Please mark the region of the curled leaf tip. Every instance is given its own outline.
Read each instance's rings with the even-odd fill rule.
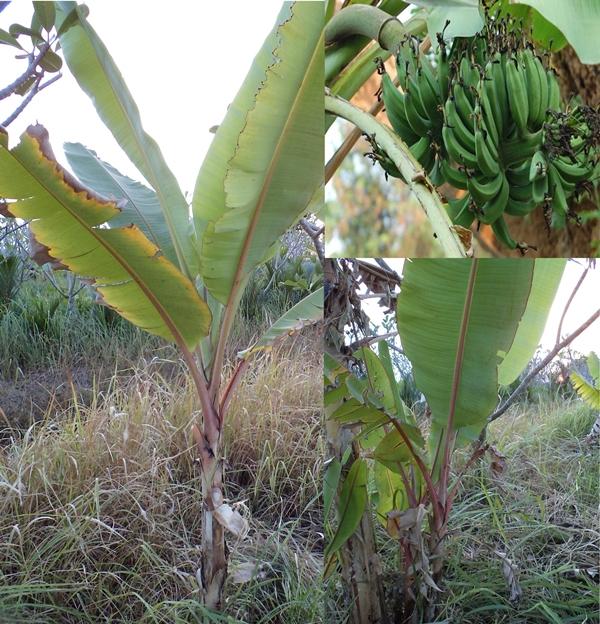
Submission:
[[[34,139],[43,158],[50,163],[63,179],[66,185],[68,186],[77,194],[83,193],[86,199],[100,203],[107,207],[112,207],[116,213],[121,211],[121,206],[117,202],[104,197],[85,185],[59,164],[51,146],[49,132],[42,124],[34,124],[27,127],[25,134],[32,139]]]

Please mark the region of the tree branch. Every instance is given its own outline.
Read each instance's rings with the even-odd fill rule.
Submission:
[[[32,58],[25,72],[14,81],[2,89],[0,89],[0,100],[4,99],[10,96],[22,85],[27,81],[34,72],[36,67],[50,48],[49,44],[45,43],[40,47],[40,51],[38,55]]]
[[[391,332],[385,334],[365,337],[348,345],[348,349],[353,352],[360,348],[368,346],[376,342],[390,338],[396,337],[399,334],[396,332]]]
[[[529,384],[542,369],[546,367],[563,348],[567,346],[596,320],[600,317],[600,308],[592,316],[587,319],[584,323],[565,339],[555,345],[555,346],[539,364],[523,379],[519,385],[508,398],[488,419],[488,423],[492,422],[504,414],[515,399]]]
[[[587,267],[580,277],[566,303],[562,314],[560,320],[558,327],[556,339],[556,343],[559,343],[561,335],[563,322],[571,303],[580,287],[585,278],[587,274],[589,269]]]
[[[42,85],[39,86],[44,74],[42,72],[25,98],[10,116],[0,124],[0,126],[7,127],[17,118],[36,95],[51,84],[57,81],[62,75],[59,73]]]
[[[324,227],[318,228],[313,226],[305,217],[300,220],[300,225],[311,239],[314,245],[317,255],[322,266],[324,266],[325,260],[325,252],[323,243],[320,239],[324,231]]]

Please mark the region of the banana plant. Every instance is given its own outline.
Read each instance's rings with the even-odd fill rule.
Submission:
[[[413,622],[418,615],[432,621],[443,578],[444,552],[450,514],[464,472],[488,450],[478,439],[496,405],[500,383],[517,377],[535,350],[565,266],[565,260],[441,260],[417,259],[406,263],[396,311],[397,328],[404,353],[410,361],[417,388],[425,395],[431,414],[430,422],[420,422],[401,398],[401,381],[396,380],[387,342],[379,342],[378,353],[364,347],[354,354],[358,366],[351,371],[330,360],[326,369],[325,404],[329,420],[354,432],[354,443],[362,450],[343,480],[340,470],[326,477],[330,500],[337,491],[337,527],[331,534],[326,553],[331,568],[343,545],[354,533],[364,512],[373,513],[392,539],[397,540],[402,557],[404,581],[403,613],[396,613],[394,621]],[[452,463],[456,449],[474,443],[465,464],[460,469]]]
[[[230,397],[255,352],[266,349],[286,335],[318,320],[322,314],[322,290],[316,291],[285,314],[257,343],[243,352],[231,378],[223,379],[225,350],[241,296],[253,270],[269,258],[281,235],[305,214],[318,208],[322,194],[323,112],[322,6],[318,3],[285,1],[275,24],[256,57],[247,76],[218,129],[199,172],[191,209],[155,141],[145,132],[138,109],[113,59],[87,18],[87,8],[72,2],[57,2],[55,24],[66,64],[82,89],[90,96],[100,117],[145,180],[145,185],[128,178],[81,145],[67,145],[66,153],[81,181],[57,163],[45,127],[31,125],[12,148],[6,131],[0,132],[0,193],[2,214],[28,221],[33,236],[45,249],[49,259],[90,281],[105,304],[142,329],[175,343],[188,367],[196,389],[202,417],[191,428],[202,474],[202,549],[199,578],[201,599],[208,609],[221,609],[227,570],[226,531],[240,539],[247,531],[246,520],[226,502],[223,486],[223,433]]]

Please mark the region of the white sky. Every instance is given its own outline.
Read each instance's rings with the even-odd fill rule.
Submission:
[[[595,268],[590,270],[571,305],[563,323],[562,336],[565,337],[576,329],[600,307],[600,264]],[[554,346],[559,322],[566,302],[587,264],[586,260],[569,260],[567,264],[544,331],[541,342],[543,348],[549,350]],[[598,319],[571,343],[571,348],[585,354],[592,350],[600,353],[600,319]],[[380,323],[383,317],[382,310],[378,305],[376,300],[366,300],[363,305],[366,312],[374,323]],[[386,259],[387,263],[401,275],[404,259]]]
[[[282,4],[281,0],[211,2],[175,0],[167,4],[153,0],[119,2],[115,0],[86,0],[90,11],[89,20],[111,53],[139,107],[144,128],[158,143],[168,164],[178,179],[183,192],[191,195],[199,168],[212,138],[209,128],[220,123],[266,36],[274,24]],[[37,121],[48,129],[55,153],[62,164],[67,165],[62,152],[62,144],[67,141],[80,142],[97,152],[99,156],[133,178],[142,179],[98,117],[89,99],[80,89],[65,65],[62,70],[63,78],[37,95],[19,119],[9,126],[10,145],[16,144],[18,137],[28,125]],[[24,61],[14,61],[16,49],[0,44],[0,88],[13,81],[24,69]],[[33,11],[31,2],[15,0],[0,15],[0,26],[6,30],[14,21],[29,27]],[[6,118],[19,103],[18,97],[0,101],[0,120]]]

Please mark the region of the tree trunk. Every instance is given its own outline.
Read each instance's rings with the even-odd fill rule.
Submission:
[[[594,257],[598,251],[592,244],[600,239],[600,220],[596,218],[581,225],[571,222],[563,230],[551,230],[548,234],[542,209],[538,208],[526,218],[512,217],[507,218],[514,239],[538,246],[536,255],[540,257]],[[552,64],[557,71],[562,97],[567,101],[575,95],[580,95],[585,104],[595,107],[600,106],[600,65],[582,65],[572,48],[568,46],[552,57]],[[599,206],[591,199],[587,198],[579,204],[572,206],[576,212],[597,210]]]
[[[201,578],[202,582],[201,595],[203,604],[212,609],[218,610],[222,608],[224,586],[227,574],[227,555],[223,527],[214,516],[214,509],[215,501],[222,500],[222,469],[220,463],[214,460],[213,464],[214,476],[210,478],[212,471],[203,472],[203,497],[201,546],[202,550],[201,559]]]
[[[379,559],[374,542],[374,530],[370,514],[366,511],[363,515],[359,526],[355,533],[341,549],[342,571],[342,576],[352,602],[352,623],[357,624],[382,624],[388,621],[384,613],[385,603]]]
[[[192,432],[198,452],[202,474],[202,513],[201,536],[201,555],[198,579],[200,586],[200,599],[203,605],[215,610],[221,610],[223,603],[223,595],[227,572],[228,554],[226,548],[222,514],[220,522],[214,511],[218,509],[220,514],[225,506],[223,502],[223,478],[222,445],[220,430],[221,419],[215,407],[211,406],[212,414],[203,413],[202,431],[198,426],[193,425]]]

